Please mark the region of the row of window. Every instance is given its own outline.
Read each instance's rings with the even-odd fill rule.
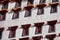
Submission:
[[[30,28],[31,24],[25,24],[27,25],[22,25],[21,29],[22,28],[23,29],[22,36],[28,36],[29,34],[29,26]],[[50,27],[49,26],[49,31],[47,32],[51,33],[55,32],[55,25],[57,21],[56,20],[54,21],[49,21],[48,23]],[[9,38],[14,38],[16,34],[16,30],[18,26],[13,26],[15,27],[9,27],[8,30],[10,31],[9,36]],[[44,23],[35,23],[36,31],[35,29],[35,34],[41,34],[42,32],[42,27]],[[3,29],[1,30],[0,28],[0,40],[2,36]]]
[[[8,1],[6,2],[13,1],[18,2],[18,3],[23,1],[27,1],[31,3],[34,3],[32,2],[36,0],[17,0],[19,1],[15,0],[2,0],[3,2]],[[43,3],[47,0],[37,0],[41,2],[39,3]],[[52,0],[52,2],[58,2],[60,0]],[[1,1],[0,0],[0,2],[1,2]]]
[[[32,37],[31,39],[28,37],[23,38],[19,38],[19,40],[39,40],[43,39],[43,36],[34,36],[36,37]],[[46,35],[44,40],[46,39],[50,40],[54,40],[56,36],[56,34],[52,34],[50,35]],[[9,39],[12,40],[17,40],[15,39]]]
[[[21,7],[19,6],[24,7],[25,7],[30,4],[34,4],[35,5],[33,1],[34,0],[27,0],[29,1],[23,0],[22,2],[18,0],[19,1],[15,0],[10,0],[10,2],[6,1],[5,1],[2,3],[0,3],[0,9],[7,9],[8,7],[8,10],[14,8]],[[40,3],[45,3],[45,0],[40,0],[38,0],[36,4],[39,4],[39,2],[40,1]],[[54,2],[55,2],[59,0],[51,0]],[[16,4],[16,2],[17,2],[17,3]]]
[[[25,16],[23,17],[30,17],[31,15],[32,10],[30,9],[31,10],[26,10],[25,12]],[[57,11],[57,6],[51,6],[51,8],[50,12],[52,13],[56,13]],[[38,8],[37,15],[39,15],[44,14],[44,8]],[[13,12],[12,20],[13,19],[19,18],[19,12]],[[6,14],[4,14],[2,10],[2,13],[0,15],[0,21],[6,20],[5,19]]]

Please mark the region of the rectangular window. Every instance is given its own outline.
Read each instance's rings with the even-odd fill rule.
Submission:
[[[31,38],[34,40],[40,40],[44,37],[40,36],[36,36]]]
[[[11,38],[15,37],[15,30],[10,30],[9,38]]]
[[[21,5],[16,2],[15,8],[17,8]]]
[[[31,10],[26,10],[25,13],[25,17],[27,17],[31,16]]]
[[[21,38],[18,40],[29,40],[29,37],[25,38]]]
[[[55,25],[50,25],[49,30],[49,32],[55,32]]]
[[[56,36],[56,34],[52,34],[50,35],[46,35],[45,38],[47,38],[49,40],[54,40],[54,39]]]
[[[1,21],[5,20],[5,16],[7,15],[4,14],[0,14],[0,21]]]
[[[2,35],[4,28],[0,28],[0,39],[2,39]]]
[[[26,36],[29,35],[29,29],[23,29],[23,31],[22,36]]]
[[[39,8],[37,14],[38,15],[44,14],[44,8]]]
[[[28,0],[28,4],[30,2],[32,4],[33,4],[33,0]]]
[[[36,27],[35,35],[36,34],[41,34],[42,32],[42,27]]]
[[[13,15],[12,19],[16,19],[19,18],[19,13],[17,12],[18,13],[13,13]]]
[[[52,2],[58,2],[60,0],[52,0]]]
[[[2,31],[0,31],[0,40],[2,37]]]
[[[42,27],[44,23],[43,22],[41,23],[36,23],[34,24],[36,28],[35,34],[41,34],[42,32]]]
[[[3,9],[8,9],[8,1],[7,0],[3,2]]]
[[[51,11],[49,12],[53,13],[57,12],[57,6],[51,6]]]
[[[21,5],[21,1],[23,0],[13,0],[18,4],[19,8]],[[15,6],[16,6],[16,5],[15,4]]]
[[[10,31],[9,36],[9,38],[14,38],[16,33],[17,26],[13,26],[15,27],[9,27],[8,31],[9,30]]]
[[[13,39],[11,40],[15,40],[17,39]]]
[[[22,31],[22,36],[26,36],[29,35],[29,27],[32,25],[29,24],[25,24],[27,25],[22,25],[23,33]]]
[[[56,28],[55,27],[56,22],[57,24],[57,20],[52,20],[54,21],[48,21],[49,29],[48,33],[49,32],[52,33],[50,32],[55,32]]]
[[[46,0],[40,0],[40,3],[45,3]]]

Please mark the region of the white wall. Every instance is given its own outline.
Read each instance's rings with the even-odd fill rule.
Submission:
[[[21,25],[27,24],[31,24],[33,26],[35,26],[32,24],[36,23],[41,22],[45,22],[43,23],[47,24],[47,21],[58,20],[59,23],[60,21],[60,7],[59,5],[57,10],[59,11],[56,13],[51,13],[53,14],[50,13],[51,7],[44,7],[44,14],[42,15],[37,15],[37,11],[38,9],[37,8],[33,8],[31,14],[32,14],[31,17],[24,17],[25,13],[25,10],[20,11],[19,14],[19,18],[18,19],[14,19],[12,20],[13,13],[6,13],[6,20],[4,21],[0,21],[0,28],[4,27],[5,28],[9,28],[7,27],[14,26],[18,26],[18,29],[16,31],[16,36],[17,40],[18,40],[18,38],[30,37],[30,38],[34,36],[38,36],[43,35],[45,38],[45,35],[49,34],[48,31],[49,25],[44,25],[42,30],[42,34],[39,34],[35,35],[35,29],[37,28],[34,27],[30,27],[29,30],[29,36],[25,36],[23,37],[21,36],[22,34],[23,29],[20,29]],[[2,40],[9,40],[8,37],[9,31],[7,31],[7,29],[3,32],[3,35]],[[51,34],[55,34],[56,33],[56,34],[60,33],[60,31],[57,30],[60,30],[59,27],[60,29],[60,23],[55,25],[56,27],[56,31],[55,33],[51,33]],[[26,4],[26,5],[21,4],[23,5],[21,6],[26,6],[27,5],[27,1]],[[59,40],[60,38],[59,39],[57,38],[54,40],[58,39],[56,40]],[[52,1],[46,0],[50,2]],[[42,40],[46,40],[44,39],[46,38],[42,39]],[[10,8],[7,9],[10,10]],[[37,4],[39,4],[38,2]],[[35,2],[35,1],[34,0],[34,2]],[[34,5],[35,5],[35,4],[34,3]]]

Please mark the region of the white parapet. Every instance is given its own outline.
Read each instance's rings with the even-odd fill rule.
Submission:
[[[11,31],[3,31],[2,38],[2,40],[4,39],[4,40],[8,39],[9,35],[9,32]]]
[[[57,11],[58,17],[57,15],[58,19],[58,22],[60,22],[60,6],[57,6]]]
[[[0,10],[2,10],[3,5],[1,3],[0,6]]]
[[[56,32],[57,34],[60,33],[59,29],[60,31],[60,23],[55,25],[56,27]]]
[[[35,6],[39,4],[40,0],[36,1],[38,0],[34,0],[33,5]]]
[[[21,7],[22,9],[27,6],[28,2],[29,1],[22,1],[21,3]]]
[[[16,2],[9,2],[8,5],[8,11],[9,9],[8,13],[9,11],[10,13],[11,9],[14,9],[16,5]]]
[[[42,27],[42,33],[43,35],[47,35],[49,30],[49,25],[46,25]]]
[[[23,29],[20,28],[16,30],[16,38],[21,38],[22,37]]]

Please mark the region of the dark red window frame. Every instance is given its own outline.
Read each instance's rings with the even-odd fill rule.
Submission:
[[[0,21],[6,20],[5,19],[5,14],[0,14]]]
[[[0,21],[1,21],[5,20],[6,16],[6,12],[9,12],[6,10],[1,10],[0,13]]]
[[[35,0],[28,0],[28,4],[30,2],[32,5],[33,3],[33,1]]]
[[[30,28],[31,24],[25,24],[27,25],[22,25],[23,31],[22,36],[26,36],[29,35],[29,26]]]
[[[44,37],[50,40],[54,40],[54,39],[56,36],[56,34],[50,34],[52,35],[47,35]]]
[[[12,26],[14,27],[9,27],[8,30],[10,31],[9,36],[9,38],[14,38],[15,36],[16,30],[18,26]]]
[[[32,6],[28,6],[23,9],[27,10],[25,12],[25,16],[23,17],[30,17],[31,15],[31,9],[34,7]]]
[[[40,3],[45,3],[46,0],[40,0]]]
[[[52,0],[52,2],[58,2],[60,0]]]
[[[58,3],[56,4],[51,4],[50,3],[51,7],[50,13],[56,13],[57,11],[57,7]]]
[[[15,0],[15,2],[19,5],[17,6],[21,7],[21,4],[22,0]]]
[[[54,21],[48,21],[49,28],[49,32],[55,32],[55,25],[57,22],[57,20],[52,20]]]
[[[16,10],[12,9],[13,13],[12,19],[16,19],[19,18],[19,12],[21,9],[22,8],[18,8],[14,9]]]
[[[2,34],[4,30],[4,28],[0,28],[0,39],[2,39]]]
[[[37,16],[38,15],[44,14],[44,8],[38,8]]]
[[[35,23],[35,25],[36,29],[35,34],[39,34],[42,33],[42,27],[44,23],[45,22],[40,22],[42,23]]]
[[[18,40],[29,40],[29,37],[25,37],[27,38],[21,38]]]
[[[31,10],[26,10],[25,15],[25,17],[27,17],[31,16]]]
[[[36,36],[31,38],[34,40],[40,40],[44,37],[42,36]]]

